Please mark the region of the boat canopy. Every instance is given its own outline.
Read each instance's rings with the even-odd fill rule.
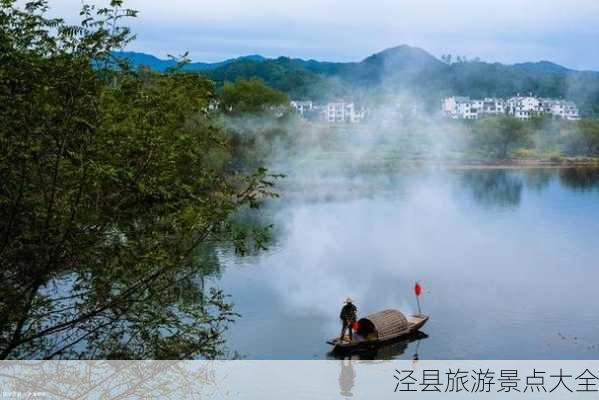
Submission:
[[[392,309],[388,309],[367,316],[362,318],[358,321],[358,333],[364,337],[368,337],[376,333],[376,338],[381,341],[390,339],[406,333],[409,329],[409,324],[406,317],[398,310]]]

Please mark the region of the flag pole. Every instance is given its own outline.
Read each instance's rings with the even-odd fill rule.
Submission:
[[[418,314],[421,315],[422,315],[421,308],[419,300],[419,297],[422,291],[422,289],[418,281],[416,281],[414,288],[414,292],[416,297],[418,310]]]

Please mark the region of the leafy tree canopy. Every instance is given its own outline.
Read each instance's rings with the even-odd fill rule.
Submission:
[[[249,79],[237,79],[234,83],[226,82],[220,99],[220,108],[226,113],[234,114],[253,113],[261,113],[278,107],[287,105],[288,99],[286,95],[269,87],[261,80],[257,78],[251,78]]]
[[[472,144],[476,147],[495,157],[502,159],[506,158],[511,150],[517,146],[527,145],[529,141],[532,132],[529,126],[524,122],[515,118],[506,116],[487,118],[476,121],[472,128]]]
[[[14,0],[0,1],[0,229],[0,358],[156,358],[223,357],[223,333],[235,314],[229,301],[219,289],[205,290],[202,284],[205,276],[218,268],[215,246],[228,246],[240,252],[263,247],[266,234],[264,227],[237,225],[235,217],[243,208],[257,207],[271,192],[272,183],[263,169],[244,176],[231,167],[231,146],[228,135],[212,119],[207,110],[215,96],[212,83],[196,75],[172,71],[162,74],[145,70],[131,71],[124,66],[117,71],[101,68],[110,63],[111,52],[133,38],[128,29],[119,26],[120,19],[137,15],[134,11],[123,9],[120,1],[112,1],[110,9],[83,6],[81,25],[72,26],[59,19],[46,18],[48,7],[45,1],[28,2],[24,7]],[[258,107],[260,101],[243,99],[240,104]],[[272,96],[272,103],[279,98],[264,89],[259,93]],[[252,81],[242,87],[260,87]]]

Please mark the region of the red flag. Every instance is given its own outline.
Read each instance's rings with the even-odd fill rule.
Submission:
[[[420,296],[422,291],[422,289],[419,283],[417,281],[414,288],[414,291],[416,296]]]

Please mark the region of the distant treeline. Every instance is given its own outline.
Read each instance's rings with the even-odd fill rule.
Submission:
[[[548,61],[510,65],[483,62],[478,59],[455,58],[455,62],[444,56],[442,61],[421,49],[404,45],[389,49],[373,55],[360,62],[345,63],[285,58],[269,59],[254,55],[211,64],[201,63],[188,63],[183,70],[204,73],[221,86],[227,81],[232,82],[239,78],[258,77],[272,87],[285,93],[294,99],[326,100],[341,97],[363,99],[373,96],[403,92],[410,95],[419,102],[423,102],[431,110],[437,110],[441,99],[450,95],[469,96],[474,98],[495,97],[510,97],[515,95],[532,93],[539,97],[562,98],[574,101],[586,116],[599,114],[599,71],[574,71]],[[145,65],[158,71],[167,69],[176,64],[173,60],[161,60],[143,53],[118,53],[122,57],[128,59],[134,66]]]
[[[447,64],[420,49],[403,45],[374,55],[356,63],[337,63],[299,60],[282,57],[277,59],[239,59],[203,72],[218,82],[233,81],[239,78],[259,77],[270,86],[283,92],[295,99],[331,99],[336,97],[365,98],[376,94],[401,92],[408,93],[417,101],[425,104],[429,110],[437,110],[442,98],[452,95],[469,96],[474,98],[503,97],[532,93],[539,97],[562,98],[575,101],[584,116],[599,115],[599,72],[586,72],[574,71],[547,63],[533,63],[510,66],[497,63],[487,63],[479,61],[467,61]]]
[[[585,119],[578,121],[555,120],[550,117],[537,117],[525,121],[506,116],[478,120],[471,123],[465,123],[468,130],[470,154],[479,155],[484,158],[494,158],[503,159],[511,157],[520,158],[545,158],[556,162],[561,160],[565,156],[573,157],[578,156],[592,157],[599,156],[599,120],[593,119]]]

